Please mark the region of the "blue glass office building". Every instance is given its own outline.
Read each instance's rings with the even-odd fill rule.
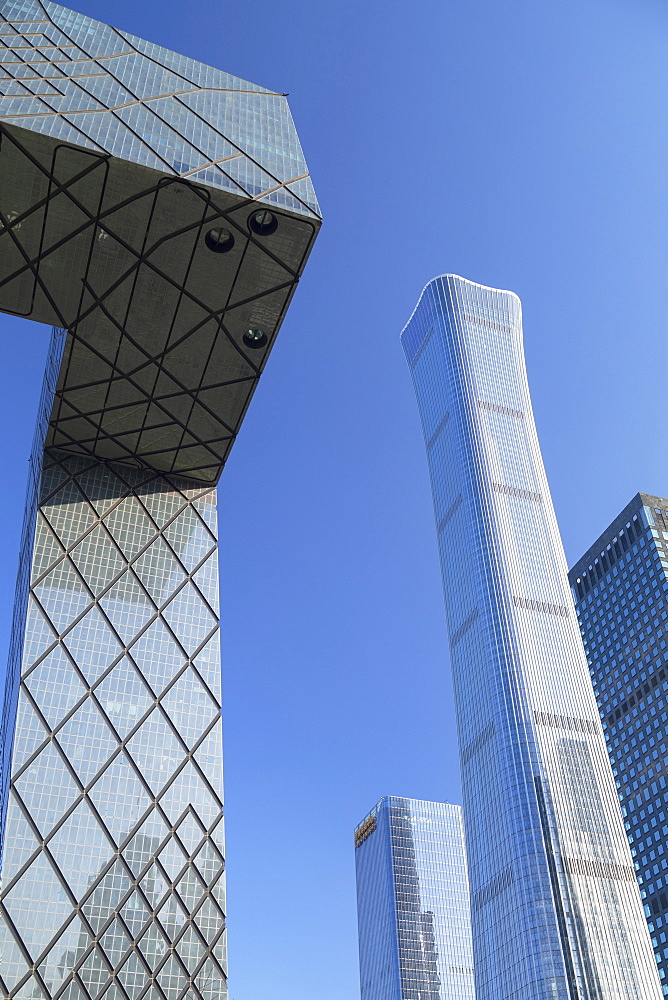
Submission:
[[[382,798],[355,830],[355,841],[361,992],[361,1000],[474,1000],[473,968],[467,871],[461,808],[455,805],[389,796]]]
[[[220,1000],[226,994],[226,973],[216,485],[320,225],[318,208],[285,97],[65,9],[47,0],[0,1],[0,309],[54,327],[33,454],[2,724],[1,808],[4,851],[0,905],[0,989],[4,997],[130,1000]]]
[[[668,993],[668,499],[638,493],[570,571],[569,575],[594,688],[608,748],[664,993]]]
[[[567,568],[536,434],[524,363],[520,302],[516,295],[445,275],[430,281],[401,337],[417,393],[429,462],[443,579],[459,740],[471,901],[476,992],[479,1000],[580,1000],[648,1000],[662,995],[568,582]]]

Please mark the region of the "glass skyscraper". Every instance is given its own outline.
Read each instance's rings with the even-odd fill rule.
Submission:
[[[569,575],[594,688],[608,748],[664,993],[668,993],[668,499],[638,493],[570,571]]]
[[[0,913],[0,989],[4,997],[90,1000],[222,1000],[226,992],[226,967],[216,503],[216,484],[317,233],[320,216],[286,98],[43,0],[0,1],[0,309],[54,326],[32,459],[2,724],[1,821],[4,843]]]
[[[567,568],[535,430],[524,362],[520,302],[516,295],[444,275],[429,282],[401,337],[417,393],[429,462],[442,569],[459,740],[471,901],[476,991],[479,1000],[580,1000],[648,1000],[662,995],[567,578]]]
[[[355,844],[361,988],[361,1000],[475,1000],[467,870],[461,809],[457,805],[388,796],[381,799],[355,830]]]

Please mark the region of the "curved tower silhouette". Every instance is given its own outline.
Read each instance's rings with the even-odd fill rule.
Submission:
[[[417,394],[429,462],[442,570],[458,726],[471,897],[477,1000],[651,1000],[662,995],[568,582],[566,563],[535,429],[524,362],[520,302],[517,296],[446,274],[428,283],[401,337]]]

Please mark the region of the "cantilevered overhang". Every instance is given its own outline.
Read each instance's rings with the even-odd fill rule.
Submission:
[[[50,3],[24,0],[22,7],[49,24],[21,21],[0,23],[0,42],[10,30],[35,41],[34,53],[46,53],[52,62],[41,62],[41,84],[29,62],[0,62],[16,71],[11,87],[61,87],[62,99],[47,95],[56,110],[42,111],[32,103],[33,117],[16,114],[16,99],[0,98],[0,309],[69,330],[46,444],[67,451],[211,482],[218,480],[319,228],[319,213],[284,98],[227,76],[224,81],[249,90],[193,86],[199,71],[225,75],[153,46],[151,58],[136,50],[130,80],[112,76],[109,57],[90,58],[77,84],[85,107],[92,76],[108,102],[127,96],[139,64],[144,76],[157,76],[134,101],[145,117],[134,122],[139,146],[127,140],[127,126],[116,107],[65,113],[63,101],[76,104],[72,78],[47,77],[60,67],[53,55],[67,17],[78,19],[79,35],[70,27],[67,40],[80,47],[101,33],[83,30],[98,24]],[[179,98],[158,96],[168,62],[178,61],[190,102],[174,127],[164,125]],[[247,107],[247,149],[237,107],[226,106],[242,94]],[[131,38],[106,27],[108,49]],[[221,132],[226,120],[236,121],[234,143]],[[17,3],[0,3],[0,11],[16,11]],[[132,48],[150,45],[132,38]],[[24,58],[27,50],[16,45],[14,51]]]

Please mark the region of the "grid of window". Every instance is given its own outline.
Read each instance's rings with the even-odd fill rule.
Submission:
[[[474,1000],[473,972],[468,883],[461,811],[459,806],[389,796],[382,798],[355,831],[361,990],[362,1000]]]
[[[218,480],[319,228],[318,209],[286,97],[202,65],[45,0],[0,0],[0,296],[0,309],[69,331],[47,443],[53,447],[211,483]],[[80,557],[95,560],[94,539]]]
[[[0,899],[0,986],[4,997],[65,997],[69,1000],[91,1000],[101,994],[114,1000],[220,1000],[226,996],[226,963],[215,490],[189,481],[45,450],[27,612],[16,628],[25,629],[13,753],[6,761],[11,772]],[[5,705],[4,746],[11,750],[11,706]]]
[[[642,897],[664,994],[668,995],[668,729],[668,500],[639,493],[569,573],[595,692]]]
[[[253,84],[96,21],[47,0],[4,0],[0,5],[0,120],[208,185],[285,208],[295,213],[319,217],[319,209],[285,96]]]
[[[597,997],[637,1000],[661,996],[660,987],[575,615],[568,588],[567,569],[533,421],[523,353],[520,302],[516,296],[447,275],[429,283],[401,337],[415,384],[427,449],[441,559],[460,747],[471,893],[476,992],[479,1000]]]

